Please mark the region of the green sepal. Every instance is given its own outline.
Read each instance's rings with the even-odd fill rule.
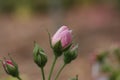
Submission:
[[[47,56],[43,53],[42,52],[37,55],[37,59],[36,62],[39,67],[43,68],[46,64],[47,60]]]
[[[62,45],[60,40],[53,46],[53,50],[56,57],[57,57],[61,56],[63,51],[62,50]]]
[[[6,65],[7,73],[12,76],[14,77],[18,77],[19,75],[18,69],[14,66],[13,67],[9,65]]]
[[[51,36],[48,30],[47,30],[49,38],[50,47],[53,48],[51,38]]]

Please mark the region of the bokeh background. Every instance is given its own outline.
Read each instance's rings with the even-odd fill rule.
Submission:
[[[79,54],[78,58],[66,67],[61,75],[60,74],[59,80],[67,80],[72,77],[73,77],[78,74],[79,76],[79,80],[92,80],[91,72],[90,57],[92,53],[94,50],[101,49],[105,49],[109,48],[113,45],[115,44],[119,44],[120,40],[120,0],[0,0],[0,59],[3,59],[3,56],[7,56],[8,53],[11,53],[12,56],[19,65],[21,75],[24,79],[29,80],[40,80],[41,76],[39,68],[34,64],[32,55],[34,54],[32,53],[33,47],[33,41],[36,40],[41,47],[43,47],[46,52],[47,55],[49,60],[45,68],[45,72],[48,77],[49,68],[51,64],[53,58],[53,54],[51,48],[50,50],[49,44],[47,30],[52,34],[56,33],[55,32],[60,26],[65,25],[69,27],[69,28],[73,30],[74,40],[75,43],[79,43]],[[8,80],[9,76],[4,72],[2,67],[0,67],[0,80]],[[57,66],[59,66],[63,62],[62,57],[58,60]],[[57,68],[56,68],[53,76],[53,78],[57,71]]]

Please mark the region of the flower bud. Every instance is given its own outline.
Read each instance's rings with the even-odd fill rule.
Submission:
[[[34,61],[38,66],[42,68],[46,65],[47,61],[47,57],[46,54],[45,54],[43,49],[39,47],[40,46],[36,43],[35,42],[35,46],[33,51]]]
[[[75,46],[71,49],[65,52],[64,53],[64,63],[67,64],[71,62],[72,60],[76,59],[76,58],[78,54],[78,45]]]
[[[19,77],[18,65],[13,61],[13,59],[8,60],[4,59],[6,60],[2,61],[3,66],[5,71],[6,71],[6,73],[14,77]]]
[[[70,47],[71,45],[72,40],[72,36],[71,32],[73,31],[69,30],[70,29],[66,26],[63,26],[53,35],[51,43],[52,43],[53,49],[55,53],[55,55],[58,54],[57,56],[60,56],[62,53],[62,51]]]

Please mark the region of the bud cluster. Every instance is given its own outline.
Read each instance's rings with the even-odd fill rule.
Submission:
[[[75,47],[71,48],[73,46],[72,43],[73,45],[72,40],[72,30],[68,30],[70,29],[66,26],[63,26],[53,35],[52,40],[52,47],[56,57],[58,57],[62,55],[63,53],[64,55],[64,60],[65,64],[68,64],[69,63],[77,57],[78,45],[75,45]]]
[[[62,26],[52,37],[49,35],[50,44],[54,54],[54,58],[55,57],[52,64],[49,75],[48,80],[51,80],[51,78],[56,62],[58,58],[59,57],[63,55],[64,59],[63,57],[63,63],[64,61],[63,65],[58,72],[55,78],[55,80],[59,79],[58,78],[58,77],[65,66],[75,59],[76,59],[76,58],[78,54],[78,45],[75,45],[73,48],[72,37],[72,30],[71,30],[66,26]],[[44,50],[35,42],[34,41],[33,57],[33,59],[34,61],[41,70],[42,75],[43,79],[43,80],[47,79],[45,77],[44,71],[44,68],[47,62],[48,61],[47,56]],[[10,59],[6,59],[6,57],[4,61],[1,61],[3,65],[4,69],[6,72],[8,74],[19,79],[19,80],[23,80],[19,77],[19,73],[18,66],[10,56]],[[74,80],[78,80],[77,78],[75,79],[71,79]]]

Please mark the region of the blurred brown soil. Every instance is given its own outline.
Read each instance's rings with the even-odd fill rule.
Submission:
[[[79,54],[78,58],[66,67],[61,75],[59,79],[63,80],[67,80],[69,78],[73,77],[78,74],[79,76],[79,80],[92,80],[91,75],[90,56],[94,50],[99,49],[109,48],[111,46],[120,42],[120,36],[119,38],[120,30],[120,17],[119,12],[115,11],[113,7],[107,6],[93,6],[89,7],[75,8],[65,13],[63,20],[64,24],[68,26],[73,30],[74,38],[75,36],[74,41],[79,43]],[[54,24],[54,20],[50,16],[46,14],[47,15],[38,15],[31,18],[27,20],[19,20],[17,19],[13,16],[0,16],[0,60],[3,56],[7,56],[7,53],[11,53],[11,54],[19,65],[20,70],[21,74],[26,74],[24,75],[28,76],[29,80],[40,80],[41,77],[39,68],[35,65],[32,58],[33,42],[35,40],[45,49],[48,56],[49,60],[45,68],[45,72],[48,77],[49,68],[51,64],[53,57],[52,51],[49,47],[48,35],[46,30],[48,29],[50,33],[52,33],[53,34],[56,30],[57,29]],[[62,62],[62,58],[60,58],[57,65],[59,66]],[[8,76],[4,73],[2,73],[3,77]],[[57,70],[56,68],[53,76],[55,76]]]

